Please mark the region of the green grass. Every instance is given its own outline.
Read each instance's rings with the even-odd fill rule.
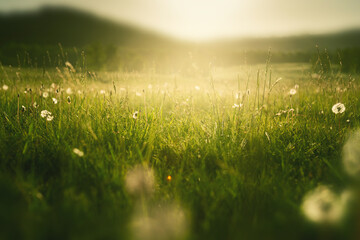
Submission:
[[[355,237],[354,216],[339,226],[330,229],[309,223],[302,214],[300,207],[305,194],[320,184],[330,185],[339,191],[347,188],[352,182],[342,168],[341,149],[350,131],[360,126],[359,77],[335,74],[312,78],[309,65],[284,64],[271,66],[245,66],[228,69],[214,69],[212,77],[198,76],[189,77],[158,75],[151,73],[112,73],[100,72],[95,74],[73,73],[65,68],[44,73],[35,69],[3,68],[0,72],[0,80],[10,88],[6,91],[0,89],[0,239],[128,239],[137,234],[131,226],[137,216],[161,216],[159,229],[180,228],[182,232],[171,239],[341,239]],[[155,183],[153,194],[131,195],[126,187],[126,174],[139,164],[154,169]],[[184,223],[156,211],[172,207],[182,210]],[[346,111],[336,116],[330,109],[337,102],[345,103]],[[40,96],[54,81],[61,90],[58,94],[53,88],[48,99]],[[40,116],[40,111],[47,109],[55,118],[49,122]],[[158,239],[162,236],[157,229],[146,234],[147,239]],[[296,94],[290,98],[289,91],[296,84],[300,85]],[[85,152],[81,158],[73,153],[75,147]],[[69,105],[66,90],[69,86],[73,91]],[[282,110],[291,109],[295,111],[276,115]],[[140,111],[137,120],[132,117],[134,111]],[[235,104],[243,104],[242,108],[231,108]],[[25,88],[32,88],[31,92],[24,93]],[[165,180],[169,174],[173,177],[171,181]],[[54,105],[51,97],[60,101]],[[99,93],[102,88],[106,91],[105,95]],[[35,100],[39,107],[32,107]],[[236,93],[241,94],[239,99],[235,98]],[[26,107],[26,111],[21,110],[22,105]]]

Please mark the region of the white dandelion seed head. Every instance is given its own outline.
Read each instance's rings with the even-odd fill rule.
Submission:
[[[360,130],[356,130],[358,131],[353,132],[347,140],[344,145],[342,151],[342,159],[345,171],[350,175],[350,176],[359,178],[360,176]]]
[[[50,114],[52,113],[47,110],[42,110],[40,113],[41,117],[44,118],[48,116],[48,115],[52,115]]]
[[[337,114],[345,112],[346,109],[344,104],[340,103],[335,103],[337,104],[333,105],[332,110],[333,113]]]
[[[145,214],[142,207],[138,206],[133,217],[130,225],[132,234],[134,239],[151,240],[183,239],[187,232],[188,227],[186,223],[186,216],[184,211],[179,205],[174,204],[167,206],[161,206],[150,208],[147,214]]]
[[[4,84],[2,87],[3,90],[6,91],[7,91],[9,87],[7,87],[9,86]]]
[[[138,118],[138,111],[135,111],[132,116],[135,120],[136,119]]]
[[[291,96],[296,94],[297,90],[296,92],[296,89],[291,89],[289,93],[290,93]]]
[[[66,91],[67,94],[70,95],[73,93],[71,88],[67,88]]]
[[[153,170],[151,168],[145,167],[141,165],[138,165],[134,167],[134,168],[127,172],[125,180],[126,184],[126,187],[129,193],[133,194],[138,196],[142,194],[151,194],[154,190],[155,183],[154,174]]]
[[[339,222],[343,216],[344,212],[344,204],[342,204],[341,198],[330,189],[325,186],[320,186],[305,195],[301,208],[305,216],[312,222],[317,223],[335,224]]]
[[[58,103],[58,100],[56,98],[52,98],[53,103],[56,104]]]
[[[195,90],[199,91],[201,88],[198,86],[193,87],[195,88]]]
[[[234,103],[235,104],[231,107],[234,108],[240,108],[244,105],[242,103],[238,104]]]
[[[51,121],[55,118],[51,115],[48,115],[46,118],[47,121]]]
[[[42,96],[44,97],[42,98],[46,98],[50,95],[49,94],[48,92],[43,92]]]
[[[84,152],[78,149],[79,148],[74,148],[73,151],[77,156],[82,157],[84,156]]]
[[[100,94],[104,95],[106,92],[105,90],[100,90]]]

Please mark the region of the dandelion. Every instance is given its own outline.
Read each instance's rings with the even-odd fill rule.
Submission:
[[[166,179],[169,183],[172,179],[172,176],[170,175],[168,175]]]
[[[51,121],[55,118],[51,115],[48,115],[46,118],[47,121]]]
[[[138,239],[149,240],[154,239],[158,240],[179,239],[183,239],[186,235],[188,229],[186,216],[184,211],[179,205],[174,204],[167,206],[160,206],[151,208],[145,213],[140,206],[136,210],[131,222],[130,227],[134,239]]]
[[[295,95],[297,91],[295,90],[297,89],[291,89],[289,93],[290,93],[290,97],[291,96]]]
[[[195,90],[199,91],[200,89],[200,87],[199,86],[195,86]]]
[[[104,95],[106,93],[105,90],[100,90],[100,94]]]
[[[7,91],[9,87],[7,86],[9,85],[3,85],[2,88],[4,91]]]
[[[240,103],[240,104],[233,103],[235,104],[231,107],[234,108],[240,108],[244,105]]]
[[[53,118],[52,113],[46,110],[42,110],[40,114],[42,118],[46,118],[47,121],[52,121],[54,117]]]
[[[152,169],[139,165],[137,165],[131,170],[126,174],[125,183],[126,181],[126,187],[129,192],[130,193],[136,195],[145,194],[149,194],[153,192],[155,183],[154,177],[154,173]]]
[[[43,92],[42,96],[44,97],[42,98],[46,98],[50,95],[49,94],[48,92]]]
[[[84,152],[78,149],[79,148],[74,148],[73,151],[77,156],[82,157],[84,156]]]
[[[328,223],[333,224],[338,222],[343,217],[344,211],[344,205],[342,201],[341,202],[341,197],[336,194],[327,187],[325,186],[320,186],[305,195],[301,208],[305,216],[311,221],[317,223]]]
[[[48,116],[48,115],[52,115],[50,114],[52,113],[46,110],[42,110],[40,114],[42,118],[44,118]]]
[[[58,100],[56,98],[52,98],[53,103],[56,104],[58,103]]]
[[[360,175],[360,130],[355,131],[357,132],[353,132],[347,140],[343,147],[342,154],[342,159],[345,171],[351,176],[355,177],[359,177]]]
[[[332,112],[336,114],[342,113],[345,112],[346,109],[344,104],[340,103],[336,103],[332,108]]]
[[[138,111],[135,111],[132,116],[135,120],[136,119],[138,118]]]
[[[70,95],[72,94],[72,89],[71,88],[67,88],[66,91],[67,94]]]

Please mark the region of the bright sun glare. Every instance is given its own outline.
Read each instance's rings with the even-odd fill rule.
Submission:
[[[244,6],[245,2],[244,0],[236,1],[228,1],[225,5],[222,1],[212,0],[200,0],[196,1],[190,0],[184,0],[180,1],[176,0],[170,0],[166,2],[167,6],[165,8],[174,14],[168,23],[177,28],[176,30],[177,34],[186,38],[193,38],[200,39],[210,37],[216,32],[220,31],[223,32],[228,32],[232,29],[228,22],[229,18],[234,15]]]

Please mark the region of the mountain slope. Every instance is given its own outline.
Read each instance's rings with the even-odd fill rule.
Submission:
[[[83,46],[95,42],[106,44],[141,46],[147,47],[160,44],[173,42],[173,40],[157,34],[100,18],[88,13],[68,8],[55,8],[45,7],[38,11],[32,12],[18,13],[0,16],[0,32],[3,33],[0,39],[0,44],[15,43],[49,45],[60,43],[66,46]]]

